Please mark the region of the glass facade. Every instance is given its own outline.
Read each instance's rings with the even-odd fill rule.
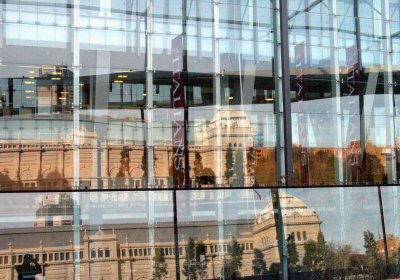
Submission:
[[[399,137],[400,69],[400,5],[398,0],[177,0],[5,0],[0,8],[0,280],[33,275],[47,279],[385,279],[400,276],[400,228],[399,209],[400,153]]]

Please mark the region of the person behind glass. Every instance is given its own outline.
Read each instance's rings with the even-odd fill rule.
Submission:
[[[32,254],[25,254],[23,258],[23,263],[20,265],[16,265],[16,270],[18,274],[18,280],[31,279],[35,279],[35,275],[41,273],[42,271],[41,267],[33,256]]]

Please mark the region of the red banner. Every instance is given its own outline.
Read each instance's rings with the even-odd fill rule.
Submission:
[[[360,93],[359,82],[360,76],[360,72],[358,60],[358,52],[357,47],[358,46],[354,45],[352,46],[347,48],[346,51],[346,63],[348,68],[347,81],[347,86],[348,90],[346,93],[347,96],[352,96],[357,95],[357,97]]]
[[[347,73],[346,90],[344,95],[349,97],[349,104],[350,112],[357,112],[350,114],[347,132],[347,141],[349,144],[349,153],[348,161],[351,167],[351,177],[353,183],[359,183],[362,179],[361,165],[362,161],[361,152],[360,129],[360,121],[359,100],[358,96],[360,95],[360,71],[359,66],[357,45],[346,48],[346,54]]]
[[[296,89],[296,97],[298,104],[299,111],[298,112],[298,132],[299,138],[300,160],[300,167],[301,185],[309,185],[308,149],[307,151],[308,140],[307,117],[305,103],[301,103],[306,100],[306,92],[305,83],[303,75],[303,70],[305,67],[305,46],[303,41],[302,43],[295,45],[295,58],[296,80],[295,91]]]
[[[183,39],[181,35],[172,40],[172,65],[173,75],[171,91],[171,98],[173,111],[172,120],[173,160],[172,166],[173,186],[176,187],[181,187],[185,184],[184,180],[185,176],[184,163],[184,155],[186,131],[185,118],[185,94],[184,87],[185,85],[183,63]]]

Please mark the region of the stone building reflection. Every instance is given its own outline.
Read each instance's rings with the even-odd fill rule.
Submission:
[[[98,76],[82,76],[80,87],[80,168],[80,189],[128,189],[154,187],[158,188],[171,187],[173,149],[172,144],[172,113],[169,97],[170,79],[155,80],[155,106],[153,110],[154,121],[150,124],[146,122],[143,72],[130,71]],[[0,125],[3,129],[0,144],[0,190],[32,189],[51,190],[71,189],[73,182],[73,154],[72,73],[65,65],[44,65],[34,71],[33,76],[3,79],[5,88],[1,87],[3,95]],[[188,131],[190,177],[191,187],[278,185],[281,181],[277,174],[275,118],[271,99],[265,97],[264,104],[228,104],[221,107],[211,105],[189,108]],[[331,123],[327,121],[321,127],[309,126],[309,138],[315,138],[314,143],[308,143],[307,152],[308,171],[301,168],[301,147],[297,140],[293,140],[294,184],[299,185],[317,185],[383,183],[388,181],[388,170],[394,169],[391,159],[393,147],[389,145],[377,144],[373,137],[349,141],[344,148],[337,148],[328,135],[324,135],[323,131],[329,132]],[[153,131],[154,156],[153,167],[155,179],[152,186],[148,185],[146,155],[147,130],[150,125]],[[327,108],[333,99],[313,100],[313,107]],[[109,87],[102,85],[102,90],[93,87],[93,79],[106,80]],[[355,151],[360,160],[359,165],[352,162]],[[256,91],[257,94],[269,94],[269,91]],[[299,180],[301,176],[307,177],[306,181]],[[340,172],[343,178],[338,180]]]
[[[150,279],[154,264],[153,259],[155,250],[161,250],[168,268],[168,279],[175,279],[175,259],[172,223],[167,222],[159,223],[153,228],[149,228],[147,223],[132,223],[101,225],[81,225],[78,236],[80,245],[76,247],[76,235],[72,229],[72,218],[71,214],[76,206],[68,194],[52,194],[43,196],[36,214],[34,227],[6,229],[2,230],[0,236],[0,276],[12,280],[15,274],[14,266],[21,263],[24,254],[31,253],[41,265],[46,264],[46,279],[73,279],[74,268],[80,270],[80,279],[104,278],[111,279]],[[217,220],[194,221],[180,224],[179,235],[180,266],[182,269],[188,249],[187,244],[190,239],[204,242],[207,279],[216,278],[225,260],[228,256],[228,245],[235,239],[243,249],[243,264],[240,270],[243,276],[253,276],[252,262],[254,257],[253,251],[257,248],[261,250],[268,267],[280,262],[273,214],[272,203],[268,203],[255,220],[244,219],[228,220],[223,225],[223,237],[219,230],[220,224]],[[282,193],[282,209],[285,219],[285,233],[295,235],[295,243],[300,256],[299,263],[304,256],[304,244],[311,240],[316,241],[322,222],[315,211],[307,206],[303,201],[291,195]],[[153,234],[154,244],[149,238]]]
[[[0,145],[0,190],[32,189],[55,190],[70,189],[72,185],[73,174],[72,163],[72,146],[69,140],[48,141],[42,140],[40,144],[36,141],[26,140],[3,141]],[[82,189],[98,188],[141,188],[146,185],[143,147],[135,145],[129,146],[124,144],[110,143],[99,148],[85,142],[80,149],[80,180]],[[244,185],[249,186],[256,184],[263,185],[276,185],[276,174],[275,149],[267,148],[254,148],[251,142],[243,143],[242,139],[249,139],[248,135],[235,142],[233,137],[224,139],[225,145],[222,152],[223,164],[223,185],[228,186]],[[362,168],[355,169],[349,164],[345,172],[349,182],[351,177],[358,178],[354,183],[379,183],[386,182],[387,178],[385,166],[387,161],[386,148],[376,146],[367,141]],[[325,185],[335,184],[335,161],[348,151],[332,148],[311,148],[308,157],[310,162],[309,179],[309,184]],[[215,184],[216,152],[209,143],[205,147],[193,146],[190,155],[191,168],[196,168],[196,154],[201,156],[201,169],[191,173],[193,187],[205,187]],[[171,176],[172,146],[161,146],[155,150],[155,176],[156,187],[166,187],[171,186]],[[295,158],[294,174],[296,179],[300,172]],[[29,125],[40,125],[40,120],[25,122]],[[235,165],[235,161],[241,153],[241,165]],[[227,168],[232,169],[232,175],[227,177]],[[233,163],[228,167],[229,154]],[[349,157],[345,157],[341,160],[349,161]],[[122,167],[121,161],[126,162]],[[234,169],[241,168],[240,172]]]

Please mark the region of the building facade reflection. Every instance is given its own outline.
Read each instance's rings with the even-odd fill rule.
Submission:
[[[40,265],[45,266],[45,279],[73,279],[74,269],[80,269],[80,279],[88,279],[106,277],[110,279],[135,279],[142,277],[149,279],[154,268],[154,258],[156,250],[161,250],[168,268],[168,279],[175,279],[175,245],[168,237],[173,235],[173,225],[169,223],[158,223],[156,227],[156,238],[152,244],[149,239],[150,228],[146,223],[128,224],[92,225],[80,225],[79,236],[74,235],[72,220],[75,204],[68,194],[52,194],[42,196],[33,226],[24,228],[3,230],[1,234],[0,263],[2,270],[2,277],[13,279],[15,274],[14,267],[22,263],[24,254],[28,252],[34,256]],[[220,273],[225,259],[229,256],[229,246],[234,239],[243,250],[241,276],[253,276],[252,262],[254,257],[253,250],[257,248],[263,252],[267,267],[280,263],[272,203],[270,201],[255,219],[226,220],[223,226],[225,230],[222,238],[218,232],[218,222],[211,220],[198,221],[181,225],[179,247],[181,268],[189,251],[188,242],[190,238],[205,245],[204,259],[206,279],[216,278],[216,272]],[[291,195],[282,194],[282,210],[284,214],[285,231],[293,235],[299,256],[299,264],[304,260],[304,244],[309,240],[317,241],[321,222],[314,209],[310,208],[301,200]],[[79,247],[73,242],[73,238],[79,238]]]
[[[209,278],[232,278],[239,275],[263,277],[280,273],[285,280],[290,273],[304,273],[301,277],[321,279],[353,274],[376,279],[400,276],[396,238],[400,236],[399,205],[400,153],[399,138],[400,8],[398,0],[332,0],[328,1],[290,0],[206,0],[198,1],[142,0],[11,0],[0,3],[0,202],[0,238],[4,238],[0,260],[9,279],[17,276],[11,266],[20,264],[29,250],[47,267],[48,277],[85,278],[164,278],[166,261],[170,278],[198,280],[205,269]],[[39,195],[48,191],[38,210],[29,196]],[[267,205],[272,192],[276,207]]]

